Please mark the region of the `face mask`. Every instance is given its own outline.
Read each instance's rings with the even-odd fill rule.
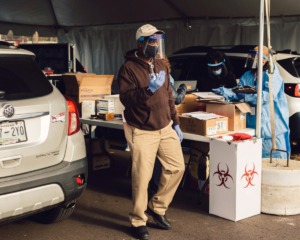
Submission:
[[[158,46],[155,46],[147,45],[145,49],[144,48],[144,53],[145,57],[149,58],[153,58],[157,55],[158,51]]]
[[[212,75],[213,74],[216,76],[220,75],[222,72],[222,68],[219,69],[215,71],[212,71]]]

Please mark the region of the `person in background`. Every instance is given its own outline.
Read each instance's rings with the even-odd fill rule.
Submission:
[[[197,87],[199,92],[212,92],[216,88],[224,87],[228,88],[232,88],[237,86],[236,75],[232,72],[232,68],[224,53],[220,51],[211,49],[207,52],[206,56],[207,70],[208,74],[208,78],[201,79],[201,81],[198,81]],[[210,148],[209,147],[209,143],[202,142],[197,145],[198,150],[202,152],[202,157],[199,159],[197,173],[198,171],[198,180],[205,181],[208,176],[208,168],[209,170],[208,161],[208,157]]]
[[[275,63],[274,66],[274,72],[272,75],[272,82],[273,94],[276,141],[276,148],[284,151],[273,151],[272,157],[277,158],[287,158],[287,153],[290,154],[291,146],[290,148],[289,125],[289,116],[287,100],[284,91],[284,82]],[[262,157],[267,158],[271,156],[272,142],[270,111],[270,99],[269,78],[268,71],[270,62],[269,61],[269,49],[265,46],[263,46],[263,65],[262,88],[261,135],[262,139]],[[222,88],[217,89],[228,101],[239,100],[246,102],[251,106],[252,112],[247,114],[247,127],[256,129],[256,117],[257,93],[234,93],[232,89]],[[257,89],[258,54],[258,45],[252,51],[251,49],[246,65],[250,66],[251,70],[246,71],[240,78],[240,85],[244,87],[247,86],[253,87]]]
[[[212,49],[207,52],[206,56],[208,75],[208,79],[201,79],[198,83],[197,87],[200,92],[210,92],[215,88],[223,87],[230,88],[237,86],[236,75],[232,72],[232,68],[230,64],[226,58],[225,54],[220,51],[214,50]]]
[[[148,198],[151,199],[157,192],[159,186],[160,178],[162,170],[162,165],[158,158],[156,158],[154,167],[152,177],[149,183],[148,192]],[[180,104],[184,99],[186,94],[187,88],[186,84],[182,84],[176,89],[174,85],[174,80],[170,73],[169,78],[170,76],[170,81],[173,93],[174,100],[176,105]],[[168,69],[171,74],[171,66],[169,61],[167,57],[166,57],[162,59],[165,63],[168,68]]]
[[[125,62],[121,67],[118,74],[118,81],[120,92],[120,100],[125,107],[124,114],[124,128],[125,136],[130,148],[132,160],[132,192],[133,208],[129,215],[129,219],[133,236],[139,239],[149,239],[149,234],[146,225],[148,219],[147,215],[151,216],[160,228],[165,229],[171,229],[171,224],[165,215],[181,180],[185,169],[183,154],[181,148],[182,133],[179,126],[179,119],[176,112],[172,89],[169,78],[169,71],[165,63],[156,56],[164,56],[164,32],[149,24],[145,24],[138,29],[136,33],[137,49],[132,50],[127,52],[125,56]],[[148,202],[147,191],[148,185],[152,175],[155,159],[157,155],[162,165],[162,170],[159,187],[157,193]]]

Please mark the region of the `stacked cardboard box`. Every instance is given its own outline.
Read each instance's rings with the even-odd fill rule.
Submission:
[[[89,164],[91,164],[92,170],[98,170],[105,169],[110,167],[110,159],[108,155],[106,154],[105,149],[105,141],[104,139],[96,138],[86,138],[86,149],[88,157]]]
[[[176,108],[177,113],[180,115],[183,113],[198,111],[205,111],[205,103],[204,103],[197,101],[197,96],[193,94],[187,94],[181,104],[175,106]]]
[[[235,131],[243,129],[247,128],[246,127],[246,114],[251,111],[251,110],[250,106],[246,103],[233,103],[229,104],[211,103],[207,103],[206,106],[206,111],[208,112],[217,114],[228,117],[228,130],[231,131]]]
[[[214,118],[208,119],[198,119],[193,117],[181,115],[179,117],[180,123],[180,127],[183,132],[197,134],[205,136],[207,136],[226,133],[228,130],[228,119],[227,117],[219,116],[215,116]]]
[[[69,73],[62,76],[65,86],[65,93],[79,103],[85,100],[95,100],[103,98],[106,95],[111,95],[111,87],[114,75],[100,75],[85,73]]]
[[[98,99],[100,100],[96,100],[96,112],[97,116],[99,114],[114,113],[115,112],[114,105],[114,100],[112,99]]]
[[[108,95],[104,96],[104,99],[110,99],[114,100],[114,113],[119,115],[123,115],[122,114],[125,108],[123,104],[121,102],[119,98],[119,94],[115,94],[113,95]]]

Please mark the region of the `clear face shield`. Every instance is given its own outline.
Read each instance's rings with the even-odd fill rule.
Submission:
[[[144,41],[144,43],[143,54],[148,58],[154,58],[161,59],[165,58],[165,49],[164,38],[164,34],[155,34],[148,37],[141,37],[140,36],[139,41]]]
[[[245,64],[245,66],[243,67],[250,69],[256,70],[258,67],[258,52],[254,50],[250,50],[247,57]],[[268,56],[267,56],[263,54],[263,67],[268,60],[269,59]]]
[[[250,69],[257,69],[258,65],[258,52],[257,52],[253,50],[249,50],[248,57],[247,55],[246,61],[244,67]]]

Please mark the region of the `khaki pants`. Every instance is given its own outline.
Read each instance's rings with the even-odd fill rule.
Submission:
[[[170,204],[181,180],[185,169],[183,155],[179,139],[176,133],[172,128],[172,122],[167,126],[160,130],[151,131],[141,130],[124,123],[125,136],[130,148],[132,159],[132,189],[133,209],[129,215],[129,219],[132,226],[136,227],[141,226],[145,226],[148,218],[145,214],[148,203],[148,197],[147,188],[152,175],[155,158],[158,157],[162,164],[162,172],[158,191],[149,202],[149,207],[155,212],[160,215],[164,215]]]

